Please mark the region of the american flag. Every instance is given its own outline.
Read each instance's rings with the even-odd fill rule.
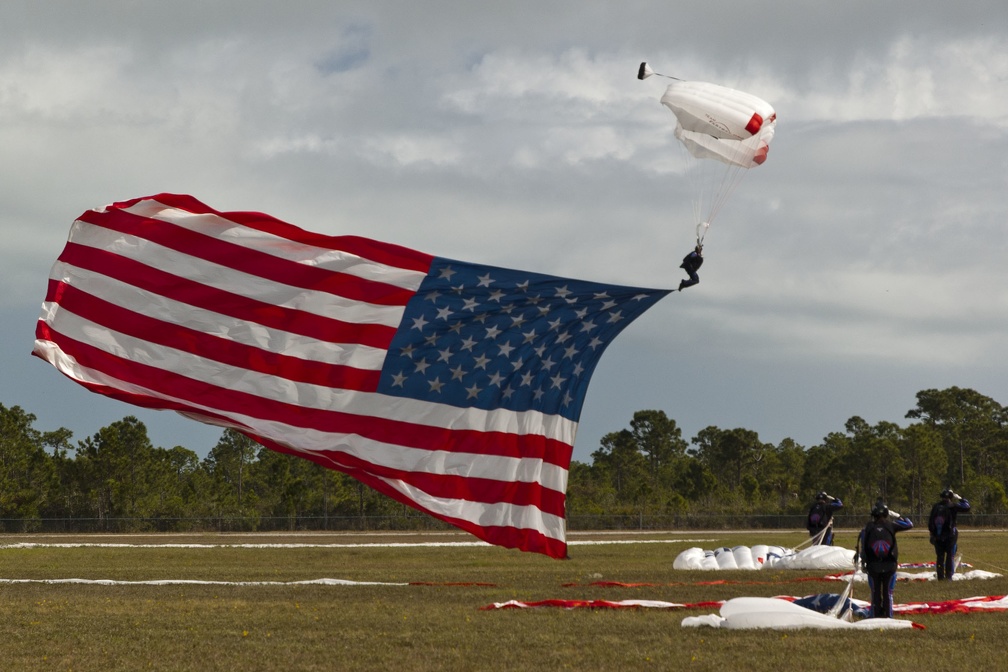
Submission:
[[[314,234],[260,213],[216,211],[187,195],[161,194],[117,203],[85,212],[73,224],[66,247],[54,265],[36,331],[34,353],[92,391],[141,406],[174,410],[203,422],[238,429],[271,449],[293,454],[346,473],[377,490],[494,544],[565,558],[565,492],[576,429],[591,374],[607,344],[634,319],[669,291],[615,286],[449,260],[365,238]]]

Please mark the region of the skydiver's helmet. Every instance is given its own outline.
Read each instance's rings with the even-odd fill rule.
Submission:
[[[887,517],[889,514],[889,510],[886,504],[880,500],[875,503],[875,505],[871,511],[871,515],[873,519],[877,519]]]
[[[695,248],[695,252],[698,254],[702,254],[703,247],[702,244],[698,243]]]
[[[941,492],[940,495],[941,499],[950,500],[953,498],[953,492],[951,488],[947,488]]]
[[[818,501],[826,501],[827,499],[827,494],[825,491],[821,491],[816,495],[815,499]]]

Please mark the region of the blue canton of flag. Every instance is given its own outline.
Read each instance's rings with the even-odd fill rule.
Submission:
[[[608,285],[437,258],[416,294],[407,304],[402,321],[390,345],[377,391],[385,394],[462,407],[544,412],[578,421],[591,375],[605,347],[632,321],[668,293],[667,291]]]

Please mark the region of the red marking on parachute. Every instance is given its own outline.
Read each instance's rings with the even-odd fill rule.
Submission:
[[[753,158],[753,164],[760,165],[764,163],[767,157],[768,151],[768,145],[763,144],[756,152]]]
[[[751,135],[755,135],[761,128],[764,122],[763,118],[758,113],[754,113],[744,129]]]

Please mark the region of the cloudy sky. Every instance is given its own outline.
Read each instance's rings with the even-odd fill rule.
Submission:
[[[694,242],[693,188],[684,175],[671,113],[659,104],[665,81],[635,79],[644,59],[661,73],[744,89],[773,103],[779,123],[768,161],[747,175],[707,233],[702,284],[660,302],[615,340],[595,373],[582,416],[574,458],[587,461],[604,434],[626,427],[636,409],[660,408],[679,423],[687,440],[708,425],[749,428],[772,444],[788,437],[810,447],[854,416],[903,424],[919,390],[960,385],[1008,404],[1008,4],[1000,0],[968,2],[655,2],[501,3],[243,0],[135,2],[5,0],[0,11],[0,403],[34,413],[38,430],[69,427],[78,440],[131,413],[145,422],[156,446],[185,445],[204,456],[221,432],[166,412],[146,411],[88,393],[30,354],[49,269],[63,247],[70,224],[82,211],[111,202],[166,191],[191,194],[219,210],[260,210],[313,231],[373,237],[456,259],[622,284],[673,288],[683,276],[678,263]]]

